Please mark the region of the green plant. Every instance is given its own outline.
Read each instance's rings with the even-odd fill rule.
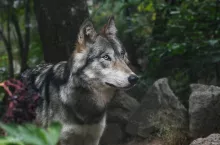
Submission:
[[[17,125],[13,124],[6,124],[0,123],[0,126],[4,131],[7,135],[7,136],[0,137],[0,145],[6,145],[10,144],[21,145],[56,145],[59,139],[59,137],[61,129],[61,125],[58,123],[52,123],[47,129],[41,128],[38,127],[32,124]]]

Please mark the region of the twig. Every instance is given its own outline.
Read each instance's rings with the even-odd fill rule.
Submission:
[[[1,82],[3,83],[0,83],[0,86],[3,87],[10,97],[12,96],[12,92],[9,90],[8,86],[5,85],[5,82]]]

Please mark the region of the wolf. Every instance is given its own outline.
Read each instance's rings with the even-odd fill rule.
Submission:
[[[129,60],[125,49],[119,40],[116,35],[117,30],[115,24],[114,17],[110,17],[107,22],[98,34],[94,28],[93,23],[89,20],[85,20],[81,26],[78,35],[75,47],[75,49],[68,60],[55,64],[41,64],[32,69],[25,71],[22,75],[23,81],[27,83],[28,86],[39,92],[42,100],[36,110],[36,123],[46,126],[53,121],[57,121],[61,123],[62,127],[60,138],[60,145],[98,145],[106,124],[106,113],[108,104],[119,89],[128,89],[134,86],[137,82],[139,78],[128,66]]]

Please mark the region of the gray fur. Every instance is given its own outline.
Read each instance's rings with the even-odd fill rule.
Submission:
[[[106,109],[107,105],[118,89],[126,89],[131,87],[135,84],[129,84],[128,77],[133,74],[134,74],[127,65],[128,61],[126,52],[119,41],[116,36],[116,28],[114,24],[114,20],[110,19],[102,33],[99,34],[95,32],[91,22],[87,21],[83,23],[79,32],[77,44],[85,47],[77,48],[73,54],[67,62],[61,62],[55,65],[49,64],[38,65],[36,68],[28,70],[23,73],[23,79],[35,89],[39,92],[44,101],[41,104],[37,109],[37,114],[36,121],[46,127],[51,121],[59,121],[63,126],[60,140],[62,145],[98,145],[105,127],[106,113]],[[112,59],[107,61],[106,53]]]

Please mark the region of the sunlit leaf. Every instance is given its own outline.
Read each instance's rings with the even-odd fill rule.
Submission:
[[[25,144],[38,145],[56,145],[59,139],[61,129],[61,125],[58,123],[53,123],[46,129],[40,128],[32,124],[18,125],[10,124],[6,124],[0,123],[0,127],[7,133],[7,136],[5,137],[0,138],[0,143],[15,143],[21,145]]]

